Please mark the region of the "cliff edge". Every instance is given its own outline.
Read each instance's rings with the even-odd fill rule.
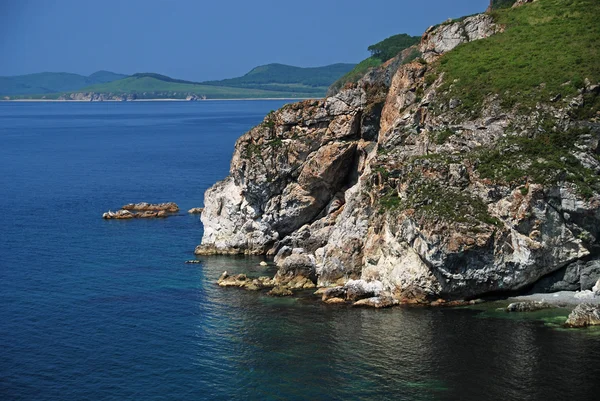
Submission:
[[[466,80],[452,66],[465,60],[474,45],[491,51],[511,38],[511,25],[537,14],[536,26],[545,22],[543,13],[551,11],[557,0],[518,1],[515,8],[472,16],[428,29],[415,49],[422,56],[409,62],[407,50],[331,97],[288,105],[268,115],[261,124],[242,136],[236,143],[229,176],[206,191],[203,214],[204,236],[195,254],[271,254],[286,275],[292,263],[295,271],[315,278],[319,287],[356,285],[357,280],[393,302],[427,302],[437,299],[467,299],[494,293],[527,290],[536,284],[541,291],[584,289],[600,274],[600,172],[599,73],[559,83],[562,92],[547,94],[552,76],[533,89],[490,91],[474,86],[465,91]],[[586,7],[589,14],[600,16],[599,5],[592,0],[577,0],[572,7]],[[494,71],[481,71],[473,79],[484,79]]]

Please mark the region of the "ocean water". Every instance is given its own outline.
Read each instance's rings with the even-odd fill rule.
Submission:
[[[263,294],[216,287],[215,281],[223,270],[260,274],[273,273],[272,268],[259,267],[260,257],[205,257],[200,264],[186,265],[203,234],[199,217],[182,214],[162,220],[103,221],[100,214],[130,202],[177,202],[183,211],[202,204],[204,190],[226,176],[235,140],[271,110],[282,106],[284,101],[225,101],[189,103],[0,103],[0,385],[0,400],[523,400],[597,399],[600,392],[600,330],[562,330],[556,325],[566,312],[556,310],[554,318],[497,313],[490,305],[484,310],[470,309],[397,308],[379,311],[321,305],[307,294],[297,299],[274,299]]]

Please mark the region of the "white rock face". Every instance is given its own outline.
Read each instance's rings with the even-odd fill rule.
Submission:
[[[317,280],[319,286],[332,287],[352,300],[377,297],[389,305],[399,302],[425,302],[438,298],[455,299],[526,288],[548,275],[581,262],[587,266],[585,273],[569,274],[569,283],[590,282],[600,236],[600,196],[584,199],[573,185],[561,182],[550,185],[528,182],[519,185],[481,178],[476,157],[464,157],[478,149],[491,148],[508,135],[528,135],[537,131],[541,114],[521,115],[501,109],[498,98],[487,99],[478,117],[465,116],[449,104],[436,105],[444,80],[443,74],[432,82],[424,82],[431,65],[415,62],[400,66],[390,80],[388,72],[373,72],[356,87],[344,90],[329,99],[291,104],[267,116],[262,124],[241,137],[236,144],[229,177],[207,191],[202,219],[206,230],[197,254],[251,253],[277,255],[275,261],[280,270],[276,279],[286,281],[298,276]],[[481,15],[428,30],[420,45],[426,59],[432,60],[463,42],[482,39],[499,31],[489,15]],[[576,148],[581,159],[597,163],[599,135],[592,134]],[[568,110],[558,108],[545,110],[562,122],[569,122]],[[448,133],[446,141],[438,141],[439,132]]]
[[[469,17],[461,21],[452,23],[444,24],[435,28],[430,28],[425,34],[421,43],[420,50],[423,54],[423,58],[428,62],[432,61],[440,55],[453,49],[460,44],[489,37],[499,31],[498,27],[493,21],[492,16],[485,14],[481,14],[475,16]]]
[[[596,297],[600,297],[600,279],[598,279],[597,283],[595,285],[592,290],[594,294]]]

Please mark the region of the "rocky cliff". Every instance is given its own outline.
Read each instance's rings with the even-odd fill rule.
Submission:
[[[599,96],[600,86],[585,81],[575,96],[539,103],[527,111],[521,104],[506,105],[501,94],[489,94],[475,111],[461,107],[463,100],[452,91],[453,82],[447,81],[439,59],[460,45],[485,39],[505,30],[490,14],[481,14],[428,29],[417,48],[422,57],[405,63],[406,52],[331,97],[288,105],[268,115],[261,124],[237,140],[229,176],[206,191],[203,215],[204,235],[196,254],[271,254],[282,270],[279,274],[295,273],[313,277],[319,287],[340,287],[345,297],[359,282],[367,296],[378,296],[398,302],[427,302],[437,299],[467,299],[498,292],[523,291],[538,283],[538,289],[559,290],[568,285],[584,289],[600,271],[598,260],[600,231],[599,160],[600,125],[596,114],[580,113]]]

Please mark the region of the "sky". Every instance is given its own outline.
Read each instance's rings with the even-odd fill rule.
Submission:
[[[0,0],[0,77],[48,71],[57,72],[70,72],[87,75],[99,70],[107,70],[120,73],[155,72],[176,78],[197,81],[228,78],[242,75],[258,65],[277,63],[307,67],[326,65],[341,62],[356,63],[369,56],[367,47],[395,34],[406,33],[419,36],[430,26],[446,20],[485,11],[490,0],[344,0],[253,0],[93,0]]]

